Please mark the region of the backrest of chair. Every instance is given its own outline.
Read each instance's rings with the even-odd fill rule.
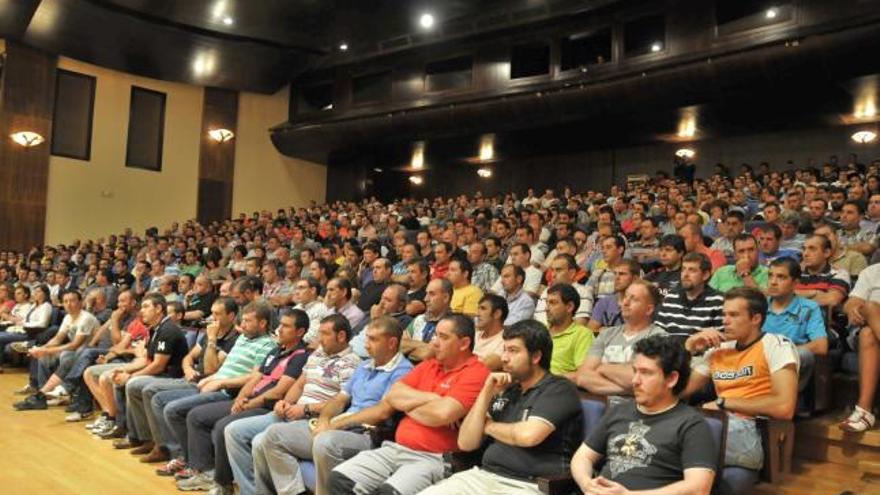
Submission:
[[[717,449],[717,465],[718,469],[717,473],[720,473],[724,466],[726,446],[727,426],[728,419],[727,414],[721,411],[716,411],[703,409],[699,409],[708,425]]]
[[[607,405],[603,400],[599,400],[595,398],[582,398],[583,422],[583,431],[585,440],[591,434],[598,424],[605,412]]]

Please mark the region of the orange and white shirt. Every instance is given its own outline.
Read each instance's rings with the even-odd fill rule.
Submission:
[[[799,358],[794,344],[786,337],[774,334],[764,333],[762,337],[744,349],[738,350],[735,341],[724,342],[718,347],[707,352],[704,359],[695,364],[694,371],[712,379],[717,395],[726,398],[742,398],[746,399],[772,395],[771,375],[788,365],[794,364],[797,370],[799,366]]]

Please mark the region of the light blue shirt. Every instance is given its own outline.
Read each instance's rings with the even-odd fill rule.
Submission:
[[[816,302],[796,295],[786,308],[781,313],[776,313],[772,307],[772,298],[768,298],[769,309],[762,330],[767,333],[782,335],[788,338],[797,345],[802,345],[820,338],[827,337],[825,322],[821,308]]]
[[[376,367],[372,358],[360,364],[349,381],[344,385],[343,392],[351,398],[351,403],[346,413],[354,413],[377,404],[384,396],[393,384],[412,370],[413,366],[411,362],[399,353],[382,367]]]

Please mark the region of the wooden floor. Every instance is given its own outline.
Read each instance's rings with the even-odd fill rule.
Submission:
[[[87,495],[179,494],[171,479],[157,476],[152,472],[157,465],[144,465],[127,452],[113,449],[111,441],[96,439],[84,429],[84,423],[65,423],[63,408],[51,408],[47,411],[16,412],[10,405],[21,398],[12,392],[26,382],[26,375],[22,370],[8,369],[0,377],[0,456],[3,461],[0,470],[0,495],[82,494]],[[859,495],[880,495],[880,478],[874,478],[855,467],[827,462],[796,461],[793,475],[777,486],[761,484],[755,488],[755,495],[837,495],[847,490]]]
[[[179,494],[172,479],[157,476],[153,472],[157,465],[144,465],[127,452],[113,449],[111,441],[98,439],[84,429],[85,423],[66,423],[63,408],[51,408],[47,411],[17,412],[10,405],[22,398],[12,392],[26,383],[28,377],[22,370],[7,369],[0,376],[0,458],[2,462],[0,469],[0,495],[45,495],[66,494],[89,495]]]

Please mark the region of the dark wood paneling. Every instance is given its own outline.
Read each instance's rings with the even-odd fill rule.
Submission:
[[[197,218],[202,223],[229,218],[231,214],[232,198],[232,187],[234,176],[235,148],[236,138],[219,144],[208,136],[208,130],[222,128],[237,132],[238,107],[238,92],[215,88],[206,88],[204,93],[203,112],[199,166],[199,195],[197,205]]]
[[[7,40],[6,62],[3,71],[4,84],[0,104],[0,190],[0,249],[25,250],[34,245],[42,244],[44,238],[49,160],[49,148],[57,58]],[[46,142],[31,148],[21,147],[10,139],[9,134],[24,130],[34,131],[45,137]]]

